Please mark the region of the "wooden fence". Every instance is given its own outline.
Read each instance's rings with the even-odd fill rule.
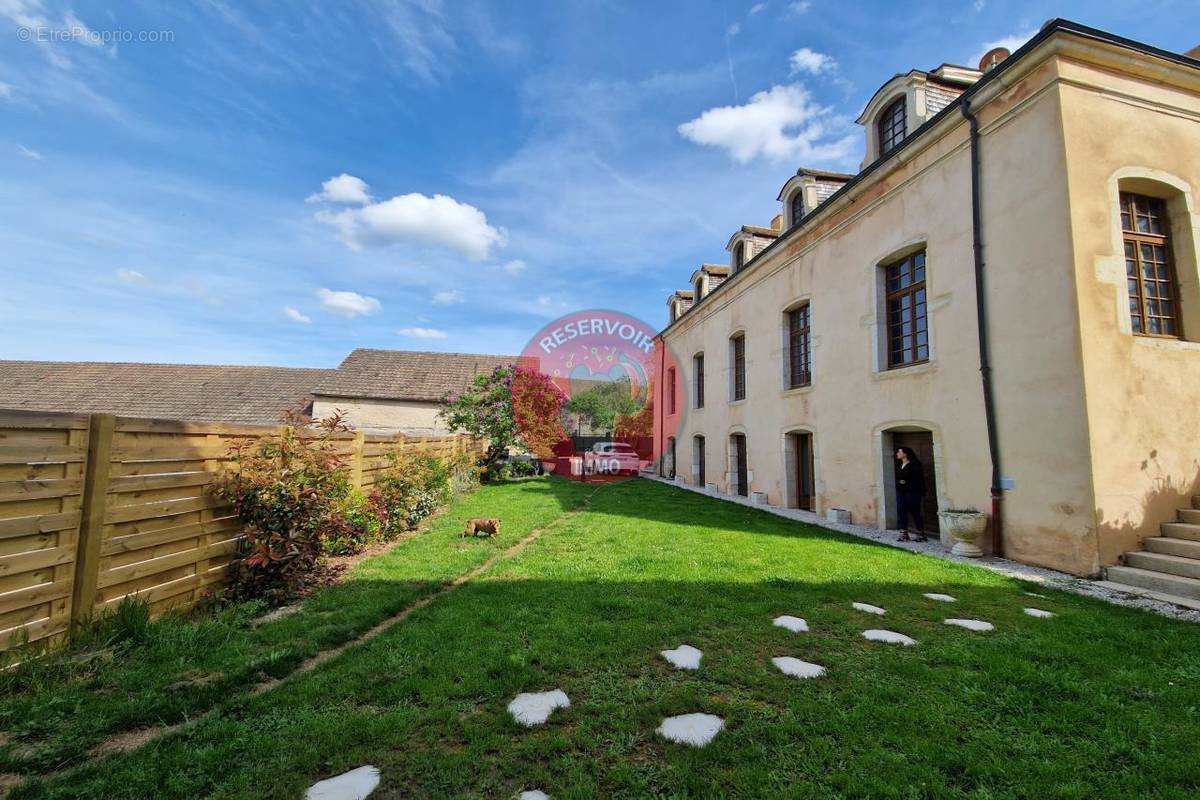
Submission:
[[[0,651],[29,640],[56,644],[68,634],[71,621],[108,608],[130,594],[149,601],[156,616],[169,608],[188,608],[222,580],[237,550],[242,527],[238,518],[209,491],[230,458],[229,447],[233,441],[276,433],[278,428],[128,418],[102,414],[87,415],[0,411]],[[392,452],[422,452],[443,456],[482,452],[479,445],[466,437],[420,438],[356,434],[338,434],[338,451],[345,457],[353,485],[365,489],[376,483]]]

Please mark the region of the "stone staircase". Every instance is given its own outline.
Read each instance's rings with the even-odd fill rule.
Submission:
[[[1143,541],[1144,550],[1127,552],[1120,557],[1121,564],[1105,568],[1106,580],[1124,589],[1134,588],[1145,594],[1167,600],[1180,601],[1185,605],[1200,607],[1200,494],[1191,498],[1192,508],[1178,510],[1178,521],[1161,524],[1161,536],[1148,538]]]

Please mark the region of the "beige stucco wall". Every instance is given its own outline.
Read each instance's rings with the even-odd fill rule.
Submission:
[[[822,214],[824,218],[784,244],[683,318],[664,335],[688,385],[693,354],[706,353],[706,409],[685,411],[679,423],[679,473],[691,479],[692,435],[706,436],[707,481],[729,492],[725,446],[731,431],[747,433],[751,491],[766,491],[770,504],[786,504],[785,433],[803,429],[815,434],[817,511],[848,508],[857,522],[885,524],[890,492],[890,458],[884,456],[883,430],[909,426],[933,431],[939,506],[990,509],[990,470],[980,382],[971,238],[969,161],[966,122],[951,120]],[[1073,249],[1057,59],[1042,57],[981,110],[986,258],[998,429],[1004,474],[1016,483],[1004,502],[1007,555],[1020,560],[1089,575],[1099,566],[1081,340],[1076,309],[1076,261]],[[880,370],[879,264],[922,245],[926,248],[931,348],[930,364],[892,371]],[[803,389],[783,390],[783,310],[806,299],[812,302],[813,386]],[[728,336],[746,332],[747,401],[728,402]]]
[[[1123,551],[1137,549],[1143,537],[1157,535],[1160,522],[1174,521],[1177,507],[1189,507],[1189,496],[1200,492],[1200,287],[1195,246],[1200,237],[1196,203],[1200,185],[1200,81],[1191,70],[1168,73],[1097,50],[1081,51],[1063,63],[1063,104],[1083,357],[1101,564],[1112,564]],[[1183,300],[1185,342],[1132,335],[1116,196],[1120,187],[1166,197],[1172,224],[1172,249]]]
[[[317,397],[314,401],[313,418],[327,417],[337,409],[345,413],[347,422],[355,428],[360,430],[401,431],[426,434],[443,434],[448,432],[440,419],[436,418],[441,405],[433,402],[324,397]]]

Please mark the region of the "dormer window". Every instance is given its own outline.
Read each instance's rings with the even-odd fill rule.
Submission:
[[[790,214],[790,226],[793,227],[799,223],[803,216],[804,211],[803,204],[803,189],[797,191],[792,195],[789,206]]]
[[[697,278],[694,284],[694,293],[695,301],[698,302],[703,296],[703,276]]]
[[[880,114],[877,124],[880,157],[887,154],[904,140],[906,133],[906,96],[901,96],[886,107]]]
[[[732,256],[732,271],[735,273],[739,272],[742,268],[744,264],[744,252],[743,254],[744,243],[740,241],[734,245]]]

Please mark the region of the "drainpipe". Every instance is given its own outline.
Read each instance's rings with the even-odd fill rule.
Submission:
[[[978,120],[970,109],[970,97],[962,97],[960,108],[969,125],[973,246],[979,354],[988,445],[992,470],[990,491],[991,497],[992,546],[995,556],[1004,556],[1003,522],[1003,490],[1001,484],[1001,464],[995,418],[995,407],[991,379],[982,234],[981,190],[979,145],[980,141]]]

